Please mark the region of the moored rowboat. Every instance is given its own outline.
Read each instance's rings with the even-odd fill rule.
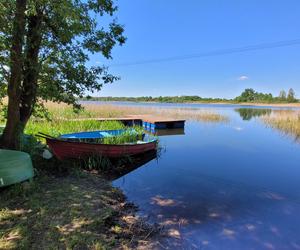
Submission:
[[[124,144],[111,144],[91,143],[76,141],[72,141],[64,140],[53,138],[45,138],[47,143],[49,147],[58,159],[62,160],[72,158],[80,159],[92,156],[99,155],[114,158],[139,154],[152,150],[156,150],[157,144],[157,140],[153,139],[148,141],[137,141],[136,143]]]

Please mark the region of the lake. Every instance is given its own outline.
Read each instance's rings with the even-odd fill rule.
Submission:
[[[166,108],[179,107],[209,109],[229,117],[231,121],[220,123],[212,123],[187,121],[184,131],[174,132],[174,135],[165,135],[159,137],[162,149],[157,159],[153,159],[142,166],[114,181],[113,185],[122,189],[130,201],[134,202],[140,209],[139,214],[146,217],[151,222],[164,225],[164,230],[168,236],[158,239],[157,248],[165,249],[300,249],[300,144],[292,138],[268,127],[259,119],[259,115],[268,115],[272,108],[268,107],[251,107],[227,105],[192,104],[152,104],[116,103],[120,105],[132,105],[153,106]]]

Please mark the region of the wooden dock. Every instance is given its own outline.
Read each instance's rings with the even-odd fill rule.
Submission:
[[[153,130],[158,129],[175,129],[184,128],[185,122],[185,120],[179,119],[168,118],[162,117],[148,116],[143,118],[143,124],[142,122],[143,127],[149,129]]]
[[[87,120],[108,121],[119,121],[123,123],[124,125],[129,126],[137,125],[142,126],[147,130],[166,129],[179,129],[184,128],[185,122],[185,120],[162,117],[151,115],[132,115],[128,116],[115,118],[88,118],[70,119],[73,120]]]

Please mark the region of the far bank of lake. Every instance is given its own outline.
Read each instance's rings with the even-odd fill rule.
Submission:
[[[237,108],[241,107],[248,108],[246,107],[263,108],[300,108],[300,103],[251,103],[247,102],[247,103],[225,102],[187,102],[183,103],[177,102],[150,102],[116,101],[95,101],[91,100],[91,101],[86,100],[84,101],[79,101],[80,103],[85,104],[111,104],[115,105],[144,106],[152,106],[152,105],[156,106],[169,107],[167,106],[173,107],[171,106],[180,107],[207,107],[212,108],[217,107],[215,108],[222,107],[230,107]]]

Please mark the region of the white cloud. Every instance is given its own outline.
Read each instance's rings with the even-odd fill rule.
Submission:
[[[244,129],[241,127],[233,127],[234,130],[238,131],[242,131]]]
[[[244,81],[249,79],[249,77],[244,75],[243,75],[239,77],[238,78],[239,81]]]

